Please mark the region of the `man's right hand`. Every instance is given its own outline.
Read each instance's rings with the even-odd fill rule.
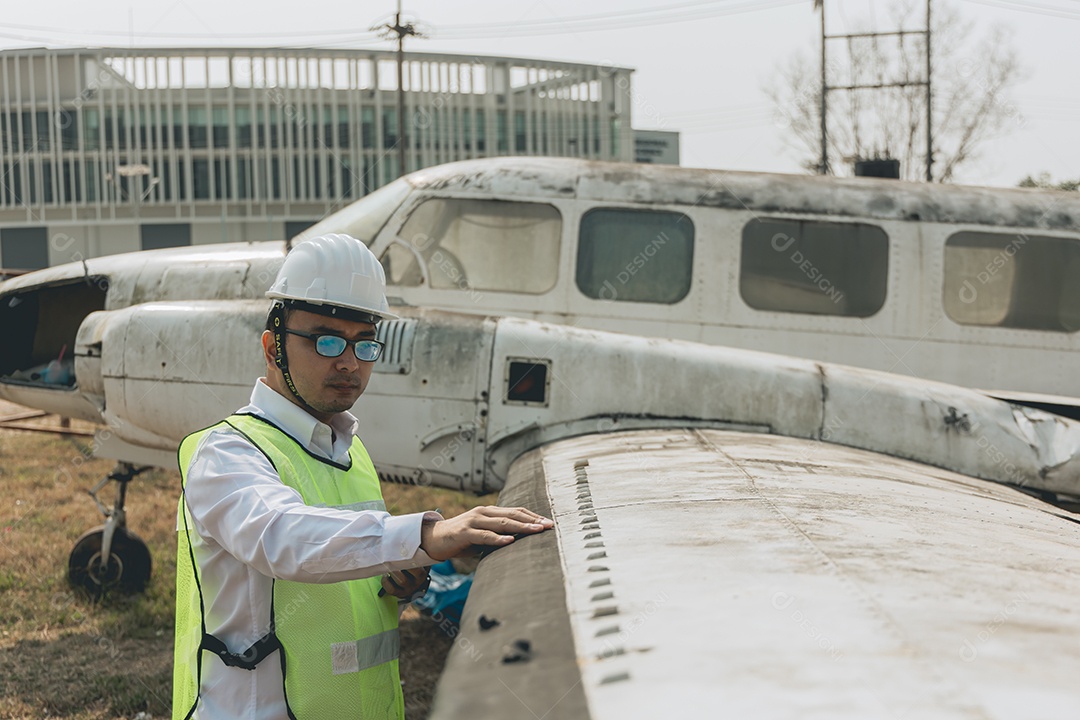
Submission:
[[[481,506],[444,521],[426,522],[422,525],[420,546],[432,559],[440,561],[465,554],[475,545],[502,546],[512,543],[516,534],[533,534],[553,527],[553,521],[522,507],[510,508],[495,506]]]

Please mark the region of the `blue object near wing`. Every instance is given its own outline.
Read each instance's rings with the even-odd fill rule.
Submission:
[[[413,603],[423,612],[439,620],[449,620],[455,627],[459,626],[463,608],[472,585],[473,575],[458,573],[450,561],[443,561],[430,568],[431,581],[427,593]]]

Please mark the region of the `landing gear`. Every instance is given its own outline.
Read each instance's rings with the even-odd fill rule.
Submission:
[[[128,482],[150,467],[138,468],[129,463],[120,462],[113,471],[89,492],[106,519],[105,524],[89,531],[78,539],[69,557],[69,581],[74,587],[81,588],[94,597],[101,597],[106,591],[117,590],[127,593],[142,592],[151,576],[151,556],[145,543],[136,535],[126,529],[126,515],[124,507]],[[112,479],[119,485],[113,507],[108,509],[96,495]]]
[[[151,574],[151,556],[145,543],[136,535],[123,528],[115,528],[106,564],[103,560],[105,556],[103,549],[106,526],[100,526],[89,531],[78,539],[69,558],[69,579],[72,585],[82,588],[94,597],[98,597],[108,590],[119,590],[126,593],[138,593],[144,590]]]

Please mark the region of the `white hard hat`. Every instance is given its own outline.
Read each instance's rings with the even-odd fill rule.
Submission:
[[[321,314],[374,323],[384,319],[398,317],[389,311],[385,293],[385,276],[383,268],[374,255],[361,241],[344,234],[328,234],[306,240],[294,246],[286,257],[272,285],[265,295],[287,305]]]

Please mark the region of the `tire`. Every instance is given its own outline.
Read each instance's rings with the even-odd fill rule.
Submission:
[[[73,587],[82,589],[94,597],[100,597],[107,592],[118,591],[129,594],[143,592],[151,575],[151,557],[147,546],[137,535],[120,527],[114,532],[109,562],[103,569],[101,559],[101,553],[104,525],[90,530],[78,539],[69,557],[68,580]]]

